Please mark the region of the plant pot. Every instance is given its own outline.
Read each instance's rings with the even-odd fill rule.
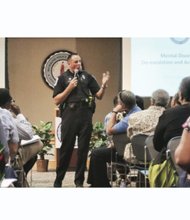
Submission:
[[[40,172],[47,172],[48,170],[48,166],[49,160],[47,159],[43,159],[45,160],[38,159],[36,163],[37,163],[37,171]]]
[[[90,163],[90,156],[88,156],[87,159],[86,163],[86,167],[87,171],[89,171]]]

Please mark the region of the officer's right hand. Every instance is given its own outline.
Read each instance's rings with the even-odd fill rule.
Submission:
[[[69,85],[73,90],[76,86],[77,88],[78,82],[77,77],[75,77],[70,81]]]

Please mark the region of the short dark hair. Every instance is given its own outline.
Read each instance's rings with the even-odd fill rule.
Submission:
[[[144,99],[140,96],[136,95],[135,98],[136,96],[136,103],[143,111],[144,109]]]
[[[179,93],[176,93],[172,98],[175,104],[176,102],[177,105],[181,105],[181,102],[179,100],[180,96],[179,98]]]
[[[70,53],[67,58],[67,61],[72,58],[72,56],[76,55],[80,55],[77,53],[73,53],[75,52],[71,53]]]
[[[118,103],[118,96],[115,96],[113,100],[113,104],[115,107]]]
[[[180,84],[179,89],[179,90],[181,94],[181,98],[185,100],[186,101],[190,101],[190,77],[186,77],[184,78],[183,78]]]
[[[0,88],[0,106],[4,106],[4,105],[12,100],[12,97],[11,97],[8,89],[4,88]]]

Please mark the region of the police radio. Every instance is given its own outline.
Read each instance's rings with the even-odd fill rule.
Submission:
[[[76,69],[74,71],[74,77],[78,78],[77,79],[77,81],[79,77],[78,76],[79,71],[80,70]]]

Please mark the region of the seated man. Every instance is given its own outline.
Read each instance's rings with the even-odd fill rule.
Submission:
[[[129,114],[130,116],[132,113],[142,110],[136,105],[136,101],[135,96],[132,92],[124,90],[118,93],[119,103],[114,107],[109,120],[106,126],[106,131],[108,135],[112,135],[127,132]],[[114,148],[110,148],[104,147],[106,148],[98,148],[92,151],[90,163],[88,176],[87,183],[92,185],[90,186],[93,187],[111,187],[109,180],[107,176],[107,162],[111,162],[111,155],[113,160],[114,160],[116,151]],[[124,111],[128,112],[127,113],[123,119],[118,122],[117,121],[117,114]]]
[[[13,160],[17,152],[18,148],[19,140],[18,131],[15,124],[11,114],[8,110],[4,109],[3,110],[0,106],[0,117],[4,132],[5,136],[5,139],[8,145],[9,146],[5,148],[6,157],[5,155],[6,161],[7,164],[10,160]]]
[[[169,103],[170,97],[167,91],[163,90],[164,89],[159,89],[155,91],[152,94],[151,99],[150,97],[151,104],[148,109],[132,114],[129,118],[128,123],[128,127],[127,134],[130,139],[134,136],[138,134],[153,135],[160,116],[161,116],[164,111]],[[126,147],[125,150],[124,155],[124,159],[126,160],[130,159],[132,151],[130,142]]]
[[[9,151],[8,144],[6,138],[5,131],[3,125],[1,121],[1,114],[0,117],[0,184],[5,174],[5,165],[8,161],[9,155]],[[1,188],[1,183],[0,186]]]
[[[14,103],[12,102],[12,98],[10,95],[8,90],[4,88],[0,88],[0,107],[9,112],[11,112],[11,116],[14,124],[16,127],[20,141],[23,140],[30,140],[34,137],[32,126],[31,124],[25,117],[21,112],[19,107]],[[32,144],[19,149],[21,152],[24,164],[24,170],[27,175],[28,172],[33,166],[37,159],[37,154],[41,149],[43,147],[42,143],[39,139],[34,143]],[[13,156],[11,159],[14,160]]]
[[[1,156],[0,163],[0,187],[10,187],[16,180],[17,182],[17,176],[16,176],[14,171],[11,167],[10,164],[10,160],[14,158],[17,152],[18,148],[19,137],[18,136],[18,132],[13,120],[12,117],[11,113],[7,110],[0,107],[0,142],[1,148],[0,146],[1,151],[2,149],[4,150],[0,152],[0,158]],[[7,182],[6,179],[10,179]]]

